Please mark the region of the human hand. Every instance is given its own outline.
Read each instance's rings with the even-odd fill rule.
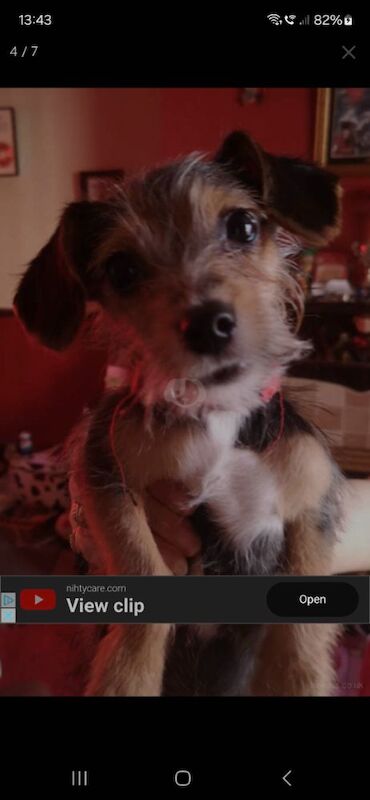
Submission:
[[[174,575],[202,574],[201,555],[201,540],[196,534],[189,519],[192,510],[186,510],[186,502],[189,496],[185,487],[178,482],[163,479],[152,484],[146,489],[145,505],[150,527],[160,552],[165,562]]]

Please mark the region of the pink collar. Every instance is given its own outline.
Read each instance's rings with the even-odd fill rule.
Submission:
[[[270,380],[268,384],[260,391],[260,396],[264,403],[268,403],[277,393],[281,391],[281,379],[279,375],[274,375]]]
[[[276,394],[279,394],[280,420],[279,430],[276,437],[269,445],[265,451],[265,453],[270,453],[275,447],[283,436],[285,424],[285,410],[283,393],[281,387],[281,379],[279,375],[274,375],[264,389],[261,390],[260,395],[263,402],[267,405]]]

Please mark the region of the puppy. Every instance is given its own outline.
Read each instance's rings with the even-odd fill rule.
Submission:
[[[94,309],[93,337],[110,343],[113,362],[126,368],[127,386],[104,397],[98,409],[84,419],[73,439],[71,467],[100,563],[108,574],[169,575],[147,521],[146,488],[159,479],[175,479],[187,486],[194,523],[202,538],[202,568],[205,575],[262,574],[317,575],[330,573],[333,543],[340,520],[341,478],[319,433],[306,422],[279,389],[280,379],[290,362],[304,353],[306,347],[296,336],[293,318],[302,312],[302,300],[297,282],[278,242],[281,227],[313,245],[325,245],[338,232],[339,194],[336,177],[308,163],[267,154],[243,132],[232,133],[211,161],[197,154],[152,171],[120,188],[110,202],[74,203],[68,206],[53,237],[29,266],[15,295],[15,307],[23,324],[46,345],[57,350],[67,347],[78,333],[88,310]],[[85,692],[95,695],[322,695],[330,693],[332,682],[331,652],[337,629],[331,625],[209,626],[134,625],[112,627],[99,645]]]

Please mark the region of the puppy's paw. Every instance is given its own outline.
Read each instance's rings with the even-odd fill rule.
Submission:
[[[172,627],[168,624],[142,625],[131,624],[126,626],[118,625],[113,626],[105,638],[101,642],[92,666],[91,676],[86,688],[85,696],[103,696],[107,697],[126,696],[157,696],[161,695],[166,649]]]
[[[283,522],[279,507],[278,489],[271,472],[257,455],[249,451],[233,451],[228,462],[208,487],[207,505],[209,506],[212,517],[224,532],[225,540],[234,547],[236,551],[248,558],[249,550],[255,562],[258,552],[266,551],[270,548],[273,557],[275,548],[280,549],[283,537]]]

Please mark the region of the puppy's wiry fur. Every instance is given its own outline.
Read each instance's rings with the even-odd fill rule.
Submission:
[[[335,178],[314,166],[264,153],[245,133],[232,133],[211,162],[197,155],[154,170],[120,188],[109,203],[75,203],[68,207],[54,236],[29,267],[18,288],[14,304],[23,323],[46,344],[59,350],[69,345],[82,323],[88,308],[95,311],[94,336],[109,342],[114,362],[126,368],[127,387],[106,397],[74,435],[72,468],[80,490],[84,511],[103,569],[109,574],[169,575],[148,523],[144,491],[157,479],[175,479],[187,485],[194,523],[202,538],[202,558],[204,574],[324,574],[330,571],[332,547],[339,518],[341,479],[319,434],[285,400],[283,430],[279,396],[264,401],[264,391],[306,347],[295,335],[291,309],[299,318],[303,302],[292,270],[282,254],[276,223],[314,244],[326,243],[338,227],[338,193]],[[113,626],[98,648],[86,693],[109,695],[206,694],[327,694],[332,683],[331,650],[336,631],[331,625],[203,626],[130,625]],[[181,402],[172,389],[180,382],[183,393]]]

